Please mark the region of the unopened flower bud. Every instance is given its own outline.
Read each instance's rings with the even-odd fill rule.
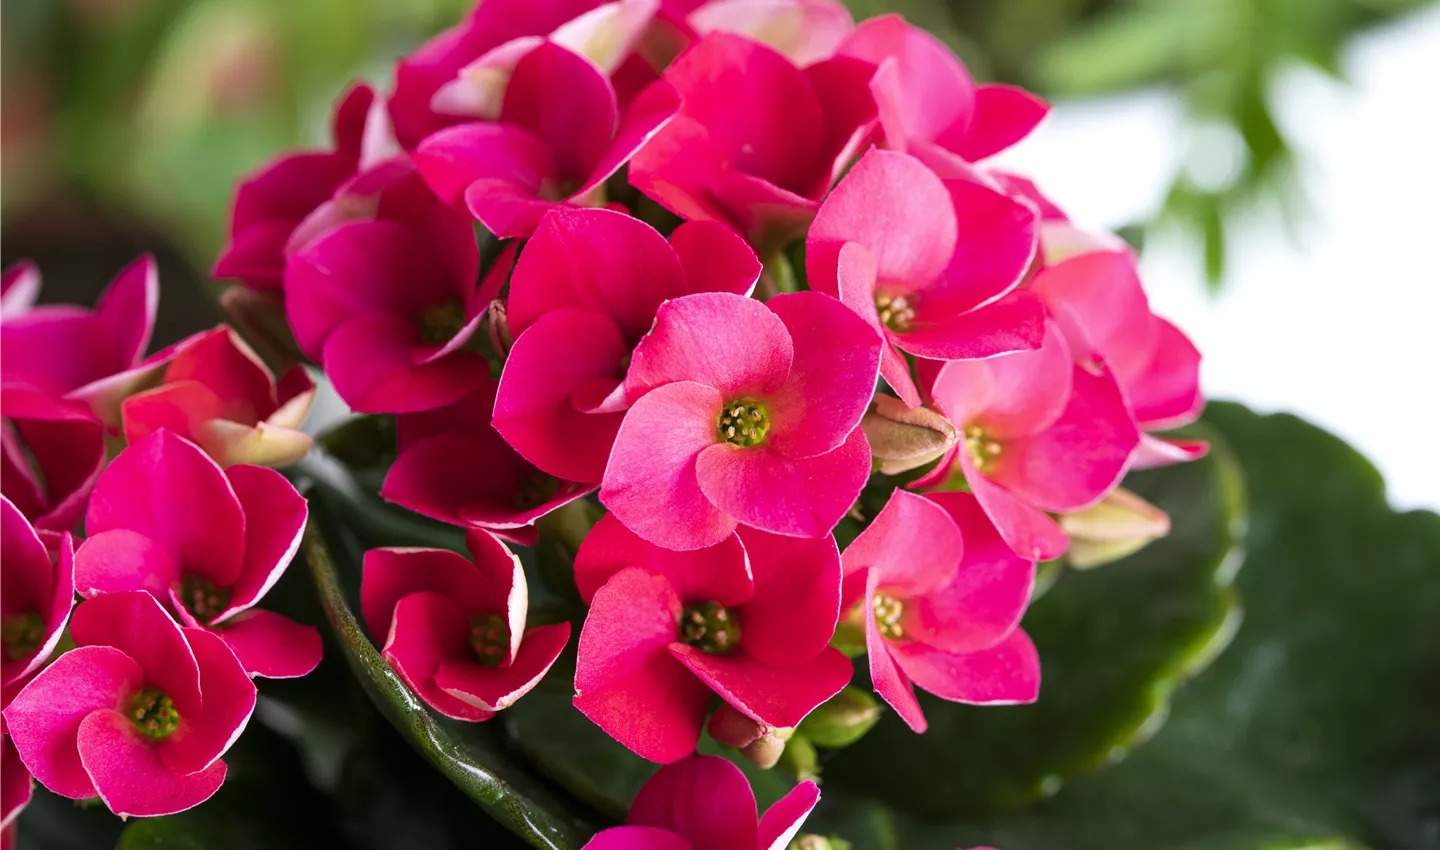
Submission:
[[[764,725],[743,714],[727,704],[723,704],[711,716],[708,726],[709,733],[716,741],[739,750],[752,764],[762,769],[772,768],[781,758],[786,745],[794,730],[789,728],[777,728]]]
[[[828,748],[841,748],[853,744],[869,731],[879,719],[881,707],[869,693],[849,685],[835,696],[817,708],[804,718],[797,730],[816,745]]]
[[[851,850],[852,845],[844,839],[834,836],[824,836],[813,834],[802,834],[794,839],[788,846],[787,850]]]
[[[817,778],[819,774],[818,754],[813,743],[803,735],[798,733],[792,735],[787,742],[779,760],[782,767],[801,781]]]
[[[959,436],[957,430],[943,415],[924,407],[910,408],[898,398],[878,393],[862,420],[861,425],[871,448],[873,458],[879,462],[879,471],[885,474],[896,474],[916,468],[937,459],[956,444]]]
[[[514,342],[508,322],[507,308],[504,302],[500,300],[493,300],[487,308],[484,323],[492,351],[502,359],[508,354]]]
[[[1170,520],[1166,513],[1130,491],[1118,487],[1100,502],[1086,510],[1060,516],[1057,521],[1072,539],[1066,557],[1071,565],[1080,570],[1109,563],[1133,553],[1152,541],[1164,536],[1170,531]]]

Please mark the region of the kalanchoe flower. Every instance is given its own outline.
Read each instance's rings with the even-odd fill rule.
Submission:
[[[672,117],[680,106],[677,93],[667,83],[657,82],[639,96],[621,118],[614,89],[604,75],[583,57],[551,42],[531,49],[515,66],[496,122],[473,122],[446,128],[423,140],[412,156],[431,187],[446,202],[472,215],[500,238],[529,236],[549,209],[564,205],[597,206],[604,203],[602,184]]]
[[[1118,484],[1139,441],[1139,432],[1128,411],[1121,390],[1103,363],[1075,364],[1058,327],[1050,323],[1041,348],[984,361],[924,362],[921,371],[935,404],[966,436],[954,454],[967,484],[1008,544],[1019,554],[1038,561],[1060,557],[1069,540],[1046,512],[1069,513],[1091,506]],[[933,476],[916,482],[916,486],[930,486],[950,468],[942,461]]]
[[[245,728],[256,703],[256,689],[226,645],[210,631],[179,627],[148,593],[130,591],[82,602],[72,616],[71,634],[77,645],[38,674],[4,710],[6,726],[22,760],[41,784],[58,795],[78,799],[99,796],[111,811],[122,816],[158,816],[182,811],[204,802],[221,786],[227,767],[220,758]]]
[[[222,465],[245,463],[278,467],[299,461],[312,445],[309,436],[298,430],[314,397],[315,385],[303,368],[295,365],[278,382],[261,360],[232,329],[222,326],[180,343],[172,359],[164,366],[161,385],[129,397],[120,406],[125,439],[132,443],[163,427],[198,445]]]
[[[727,760],[713,756],[695,755],[660,769],[643,786],[631,806],[624,826],[603,830],[585,845],[586,850],[773,850],[785,850],[819,800],[820,792],[813,780],[800,783],[767,810],[757,823],[756,800],[742,771]]]
[[[911,684],[949,701],[977,704],[1024,703],[1035,700],[1040,682],[1039,658],[1028,636],[1017,626],[1031,595],[1035,562],[1016,556],[1000,538],[971,493],[947,492],[920,496],[896,489],[887,505],[844,552],[844,607],[863,622],[872,681],[877,692],[915,732],[924,732],[927,726]]]
[[[1039,300],[1024,292],[1011,293],[1020,283],[1036,252],[1035,213],[1030,207],[984,185],[965,179],[942,181],[915,157],[872,149],[853,168],[825,200],[808,235],[806,259],[810,287],[837,297],[886,337],[880,372],[906,403],[917,407],[921,400],[901,351],[934,360],[974,359],[1038,347],[1043,333],[1045,311]]]
[[[719,543],[741,523],[781,534],[802,537],[825,537],[856,499],[870,472],[870,452],[859,423],[871,399],[878,367],[880,338],[839,301],[820,293],[804,292],[774,297],[765,303],[729,294],[691,295],[662,304],[654,327],[634,351],[624,390],[633,401],[618,432],[600,491],[600,500],[637,535],[669,549],[692,549]]]
[[[4,601],[0,618],[0,685],[8,686],[31,674],[47,661],[64,631],[75,596],[73,543],[68,532],[37,532],[9,499],[0,497],[0,589]]]
[[[286,310],[299,348],[323,367],[339,394],[355,411],[397,413],[431,409],[455,402],[480,386],[490,371],[486,360],[471,344],[480,323],[502,280],[487,277],[488,286],[479,286],[479,257],[471,222],[437,200],[410,166],[392,160],[356,181],[375,179],[383,185],[375,199],[375,219],[342,223],[291,256],[286,271]]]
[[[211,272],[216,278],[238,278],[251,289],[276,290],[282,288],[286,255],[300,246],[292,243],[298,225],[329,200],[343,184],[361,170],[387,157],[393,146],[383,105],[367,85],[354,85],[337,103],[332,124],[333,150],[288,153],[260,167],[238,184],[231,210],[230,239]]]
[[[766,45],[724,32],[711,32],[688,50],[667,70],[664,77],[682,96],[681,112],[631,160],[629,178],[635,187],[682,218],[717,220],[746,237],[764,256],[802,235],[828,189],[864,141],[873,111],[865,101],[863,67],[858,75],[848,60],[827,60],[803,70]]]
[[[228,646],[248,673],[273,679],[305,675],[318,664],[323,648],[317,631],[274,613],[253,608],[280,577],[296,552],[307,516],[306,502],[281,474],[266,468],[239,464],[223,470],[198,447],[163,429],[141,439],[116,457],[97,483],[85,518],[88,537],[76,552],[76,589],[87,598],[136,590],[148,591],[188,626],[213,631]]]
[[[83,515],[88,497],[106,462],[105,426],[79,402],[66,402],[29,389],[0,387],[0,472],[0,485],[5,496],[39,529],[72,530]]]
[[[526,628],[528,597],[525,576],[517,558],[493,535],[482,530],[470,530],[465,540],[471,559],[446,550],[420,549],[375,549],[365,554],[361,592],[362,611],[371,634],[382,643],[382,653],[393,669],[434,710],[458,720],[483,721],[512,704],[539,683],[564,647],[570,635],[569,622]]]
[[[387,474],[380,496],[418,513],[455,525],[483,527],[523,545],[535,545],[534,520],[594,490],[594,486],[563,480],[539,470],[517,453],[490,424],[498,384],[489,380],[474,393],[447,407],[421,413],[400,415],[396,422],[398,456]]]
[[[655,322],[656,312],[665,301],[696,292],[749,293],[762,270],[752,251],[736,236],[713,222],[689,222],[676,229],[668,242],[644,222],[609,210],[563,210],[550,213],[529,241],[513,273],[506,317],[515,343],[508,353],[496,400],[493,425],[519,453],[541,470],[571,482],[599,483],[626,408],[633,400],[623,382],[632,350]]]
[[[607,515],[590,531],[576,557],[575,578],[581,595],[591,606],[579,640],[574,705],[619,742],[651,761],[672,762],[693,752],[705,720],[712,690],[739,712],[768,727],[791,727],[850,682],[851,663],[829,644],[839,612],[840,566],[833,539],[800,540],[746,528],[708,548],[676,553],[649,544],[624,527],[614,515]]]

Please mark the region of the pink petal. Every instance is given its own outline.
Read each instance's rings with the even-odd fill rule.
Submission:
[[[0,429],[0,450],[4,459],[4,474],[0,478],[5,494],[38,528],[62,530],[74,528],[84,514],[92,489],[105,467],[108,458],[103,425],[88,411],[30,391],[8,388],[0,392],[0,408],[7,420]]]
[[[561,623],[553,625],[540,626],[526,632],[513,662],[507,667],[490,667],[470,662],[453,662],[442,664],[435,676],[435,683],[449,695],[467,704],[489,711],[499,711],[508,707],[535,687],[546,674],[569,640],[570,623]]]
[[[0,605],[6,615],[32,610],[39,611],[47,607],[54,581],[54,569],[44,543],[19,510],[8,498],[0,498],[0,563],[4,567],[0,574],[0,586],[4,586],[0,598]],[[6,675],[6,683],[15,679]]]
[[[116,345],[125,365],[132,366],[140,363],[150,342],[160,295],[157,266],[152,256],[144,255],[122,270],[101,295],[94,314]]]
[[[323,646],[318,630],[269,611],[252,608],[226,621],[223,628],[217,632],[249,675],[275,679],[301,677],[314,670],[322,658]]]
[[[874,617],[866,617],[866,643],[870,674],[874,689],[897,713],[914,732],[922,735],[928,727],[908,677],[897,665],[891,653],[894,644],[881,637]],[[877,578],[866,573],[866,591],[862,603],[864,612],[871,610]]]
[[[259,601],[279,579],[297,551],[308,515],[306,500],[298,494],[293,485],[278,472],[257,466],[235,465],[225,471],[245,514],[245,540],[244,567],[232,587],[229,606],[216,620],[221,621]]]
[[[614,574],[629,567],[639,567],[667,578],[682,601],[695,602],[715,601],[727,607],[739,605],[750,600],[754,591],[747,553],[739,538],[732,533],[715,545],[689,551],[672,551],[648,542],[624,526],[615,514],[605,514],[585,537],[575,558],[574,573],[576,585],[582,599],[588,604],[595,594]]]
[[[10,320],[28,312],[34,305],[41,289],[41,277],[38,269],[32,261],[23,260],[6,269],[0,279],[0,319]]]
[[[728,228],[718,222],[701,220],[682,223],[671,235],[669,241],[684,271],[685,281],[684,293],[713,292],[726,292],[744,296],[750,295],[764,267],[747,243]]]
[[[1037,250],[1038,215],[1032,207],[997,190],[970,180],[954,179],[944,183],[950,195],[957,220],[957,235],[954,250],[943,272],[922,286],[916,305],[917,319],[923,322],[941,322],[943,317],[958,315],[997,299],[1017,286],[1030,268]]]
[[[200,668],[203,703],[200,711],[181,715],[180,724],[159,746],[160,759],[167,768],[179,774],[188,774],[203,770],[216,762],[241,734],[256,705],[257,689],[232,652],[220,637],[204,629],[186,628],[184,633]]]
[[[954,521],[964,541],[964,556],[949,581],[907,601],[904,629],[911,639],[948,652],[971,652],[992,647],[1006,637],[1018,624],[1031,597],[1035,576],[1035,563],[1015,555],[1001,537],[972,494],[961,492],[934,492],[923,497],[944,509]]]
[[[669,646],[678,637],[678,620],[683,603],[665,578],[640,569],[625,569],[611,578],[594,596],[579,639],[574,706],[623,745],[644,758],[661,763],[673,762],[694,752],[708,708],[711,691],[670,655]]]
[[[166,548],[142,534],[126,529],[115,529],[96,534],[84,541],[76,554],[76,586],[79,593],[87,598],[101,594],[140,590],[150,593],[158,599],[168,599],[170,589],[181,580],[181,566]]]
[[[875,302],[876,272],[875,262],[867,248],[856,241],[842,244],[837,256],[836,269],[838,296],[843,303],[868,323],[884,340],[881,350],[879,372],[885,381],[909,407],[918,407],[921,403],[920,394],[910,374],[910,368],[904,357],[894,348],[895,334],[881,324]],[[807,257],[812,253],[807,248]]]
[[[507,125],[477,122],[462,124],[442,130],[426,138],[411,155],[424,180],[440,199],[455,208],[464,211],[466,190],[478,180],[498,180],[511,184],[529,196],[538,196],[545,183],[556,179],[557,167],[551,153],[542,141],[522,128]]]
[[[930,392],[939,407],[953,422],[983,426],[987,436],[1003,440],[1037,433],[1055,422],[1068,404],[1072,389],[1074,368],[1069,349],[1053,324],[1046,324],[1042,344],[1034,350],[1017,352],[983,361],[962,361],[946,363],[937,372]]]
[[[895,489],[885,507],[846,549],[842,556],[846,576],[867,569],[876,587],[902,599],[918,596],[945,584],[955,575],[965,547],[964,539],[954,519],[937,503],[902,489]]]
[[[680,96],[670,84],[662,80],[658,80],[645,88],[627,107],[613,139],[593,166],[585,182],[572,192],[571,199],[575,200],[586,196],[623,166],[675,117],[681,106]]]
[[[756,846],[757,834],[755,801],[748,782],[738,767],[721,757],[694,755],[658,770],[643,786],[633,802],[626,820],[628,825],[657,827],[672,831],[686,840],[697,850],[746,850]]]
[[[976,162],[1008,148],[1026,137],[1048,114],[1049,106],[1044,100],[1018,87],[998,84],[987,84],[976,87],[974,98],[974,111],[970,121],[964,123],[964,133],[954,133],[962,125],[957,125],[939,137],[938,141],[968,161]]]
[[[739,531],[754,577],[754,593],[740,609],[740,649],[763,664],[774,667],[788,667],[808,661],[823,651],[834,633],[839,614],[841,582],[841,561],[834,539],[829,537],[814,540],[785,537],[743,526]]]
[[[124,652],[140,667],[146,684],[157,688],[170,696],[182,717],[199,712],[202,703],[200,670],[195,655],[180,628],[153,596],[141,591],[125,591],[98,596],[83,602],[75,608],[71,620],[71,635],[78,646],[111,646]]]
[[[590,379],[604,377],[617,378],[622,374],[621,361],[629,351],[615,325],[603,315],[576,309],[553,310],[517,338],[507,358],[496,398],[493,426],[513,448],[538,468],[563,479],[591,484],[600,481],[622,420],[622,414],[587,414],[575,408],[572,395]]]
[[[122,426],[126,442],[133,443],[158,430],[166,429],[185,439],[198,444],[202,443],[204,423],[221,417],[223,404],[214,391],[200,383],[189,380],[169,383],[128,397],[121,404]]]
[[[561,202],[549,200],[544,195],[552,194],[546,187],[536,190],[505,180],[487,178],[474,181],[465,192],[464,205],[472,217],[499,239],[522,239],[529,236],[549,212],[566,206]],[[537,190],[543,197],[536,197]]]
[[[567,181],[582,181],[587,178],[606,150],[616,129],[618,109],[614,92],[606,78],[586,59],[555,43],[546,42],[530,51],[517,63],[505,95],[500,121],[527,129],[545,144],[552,155],[560,178]]]
[[[1069,538],[1056,522],[1046,513],[1032,506],[976,470],[969,452],[961,451],[958,456],[968,485],[1004,540],[1017,555],[1033,561],[1052,560],[1062,555],[1069,544]]]
[[[697,464],[703,452],[718,442],[716,424],[723,401],[719,393],[710,387],[687,381],[662,386],[643,397],[627,412],[616,439],[600,490],[600,501],[637,535],[664,548],[688,550],[715,545],[732,534],[736,520],[710,501],[697,478]]]
[[[1166,320],[1158,319],[1154,322],[1160,330],[1152,358],[1143,371],[1122,383],[1136,419],[1147,429],[1158,430],[1180,427],[1197,419],[1205,404],[1199,385],[1200,353],[1184,333]]]
[[[787,382],[772,399],[770,443],[778,453],[791,458],[812,457],[837,449],[857,427],[871,400],[878,375],[882,339],[875,329],[834,298],[815,292],[801,292],[773,297],[765,305],[782,320],[793,343],[794,357]]]
[[[1090,252],[1071,257],[1046,268],[1035,277],[1029,288],[1046,301],[1076,349],[1101,356],[1123,381],[1139,373],[1150,360],[1159,330],[1151,315],[1147,298],[1139,278],[1134,255],[1126,247],[1118,250]]]
[[[5,829],[5,842],[4,847],[8,850],[13,847],[13,836],[11,829],[19,813],[28,805],[33,793],[33,784],[32,775],[20,760],[17,749],[7,734],[0,738],[0,829]]]
[[[198,335],[176,353],[164,370],[166,383],[194,381],[211,390],[223,404],[218,416],[237,422],[255,424],[271,415],[278,407],[274,377],[254,352],[229,327],[222,327]]]
[[[899,641],[890,644],[895,661],[916,686],[948,701],[987,705],[1031,703],[1037,698],[1040,684],[1040,671],[1038,655],[1031,641],[1023,630],[1017,629],[993,648],[967,653],[949,653],[918,641]]]
[[[820,790],[814,781],[808,780],[798,784],[766,810],[759,823],[759,840],[757,846],[760,850],[786,850],[808,816],[819,802]]]
[[[738,710],[764,724],[775,727],[794,727],[813,709],[833,696],[849,683],[853,670],[850,660],[837,650],[827,647],[810,660],[797,665],[780,668],[763,664],[744,651],[718,656],[678,642],[671,645],[670,651],[707,685]]]
[[[322,362],[338,393],[353,410],[360,412],[402,413],[430,409],[452,403],[473,391],[489,377],[489,366],[482,355],[469,351],[459,351],[428,363],[416,365],[415,353],[421,344],[418,327],[400,314],[374,311],[350,319],[330,334],[325,343]]]
[[[677,381],[692,381],[715,389],[725,402],[746,397],[762,399],[777,392],[784,385],[792,365],[795,350],[783,319],[756,300],[728,293],[701,293],[682,297],[662,304],[655,315],[654,326],[635,349],[626,379],[627,394],[634,399],[657,387]]]
[[[827,119],[826,157],[831,163],[828,185],[833,185],[859,157],[860,153],[878,141],[881,135],[874,98],[869,87],[875,70],[870,63],[852,57],[833,56],[806,68],[805,73],[816,93]]]
[[[740,230],[761,254],[768,255],[803,237],[819,206],[809,195],[821,195],[829,183],[823,174],[815,177],[815,188],[806,193],[779,186],[763,178],[735,170],[720,173],[711,186],[714,199],[738,224]]]
[[[1202,440],[1190,440],[1162,438],[1147,434],[1142,434],[1139,444],[1129,463],[1132,469],[1146,469],[1195,460],[1205,456],[1209,450],[1209,442]]]
[[[888,138],[893,139],[934,139],[947,128],[965,119],[974,109],[975,85],[963,66],[947,47],[927,32],[908,24],[899,15],[885,15],[862,22],[839,49],[839,54],[867,60],[878,65],[887,59],[894,60],[897,87],[885,95],[896,99],[891,103],[881,102],[881,112]]]
[[[787,536],[819,538],[829,533],[854,503],[870,474],[870,451],[862,430],[857,427],[840,447],[828,453],[800,460],[790,460],[762,446],[743,448],[724,443],[714,444],[699,455],[695,468],[701,490],[713,505],[748,525]]]
[[[964,314],[948,318],[938,323],[921,324],[904,334],[894,334],[890,337],[902,349],[919,357],[950,360],[967,360],[991,358],[998,355],[1036,349],[1042,344],[1046,317],[1043,305],[1027,292],[1012,292],[994,303]]]
[[[81,722],[77,737],[79,754],[86,771],[93,779],[96,791],[111,811],[120,816],[161,816],[186,810],[206,801],[218,790],[226,775],[226,765],[218,760],[200,772],[181,774],[166,766],[160,756],[161,748],[143,737],[122,713],[114,709],[93,712]]]
[[[510,647],[503,663],[508,664],[513,662],[525,630],[528,608],[528,591],[525,573],[517,556],[493,533],[482,529],[472,528],[466,533],[466,546],[476,570],[488,585],[501,607],[496,613],[505,615],[510,633]]]
[[[638,826],[622,826],[603,830],[598,833],[585,844],[582,850],[692,850],[692,845],[674,832],[661,828]]]
[[[686,18],[686,22],[700,35],[715,31],[736,33],[766,44],[785,55],[795,64],[802,67],[830,57],[854,27],[849,13],[843,5],[832,0],[719,0],[703,4]]]
[[[453,719],[477,722],[489,719],[494,713],[468,705],[451,696],[436,685],[435,675],[441,665],[474,658],[468,639],[469,627],[464,610],[453,600],[434,592],[419,592],[403,597],[395,607],[390,632],[382,651],[386,660],[411,689],[434,710]]]
[[[116,528],[135,531],[162,545],[179,563],[181,571],[205,577],[219,587],[229,587],[241,573],[244,547],[245,519],[239,503],[221,468],[194,445],[164,430],[150,435],[118,454],[94,487],[86,517],[86,528],[93,536]]]
[[[145,684],[145,677],[138,664],[121,650],[106,646],[79,647],[63,654],[31,681],[4,710],[6,732],[17,748],[24,763],[42,784],[55,793],[76,799],[95,796],[95,787],[81,762],[76,746],[76,737],[82,721],[93,712],[114,709]]]
[[[437,594],[453,601],[463,613],[497,613],[504,610],[509,587],[502,592],[491,584],[472,561],[457,553],[441,549],[384,548],[368,550],[364,556],[362,568],[361,611],[372,637],[382,641],[391,633],[395,608],[404,597],[423,592]]]

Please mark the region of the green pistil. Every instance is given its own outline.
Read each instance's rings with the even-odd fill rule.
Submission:
[[[427,308],[419,313],[415,320],[420,330],[423,341],[427,344],[442,345],[449,342],[466,324],[464,307],[457,301],[451,301]]]
[[[905,633],[901,623],[904,611],[904,603],[896,598],[880,593],[876,593],[873,598],[873,615],[879,631],[883,637],[891,639],[900,639],[905,637]]]
[[[891,330],[898,333],[907,333],[912,329],[915,318],[915,313],[913,305],[908,297],[903,295],[893,295],[877,294],[874,299],[881,323]]]
[[[538,472],[519,482],[517,491],[512,500],[513,507],[521,511],[528,511],[543,504],[555,496],[559,488],[559,480],[553,476]]]
[[[985,433],[979,426],[969,425],[964,430],[966,447],[970,454],[976,469],[982,471],[986,470],[1002,452],[1002,445],[998,442],[987,437]]]
[[[218,588],[206,578],[193,575],[184,575],[180,581],[179,599],[196,618],[203,623],[211,621],[228,607],[230,599],[230,590],[226,588]]]
[[[498,666],[508,655],[510,640],[509,628],[504,618],[497,614],[475,616],[470,620],[469,642],[478,662],[487,666]]]
[[[717,602],[710,602],[685,606],[680,618],[681,641],[711,654],[725,654],[731,652],[737,647],[740,636],[739,624],[729,610]]]
[[[174,732],[181,718],[170,696],[155,688],[145,687],[131,701],[126,711],[126,715],[143,735],[155,740],[162,740]]]
[[[45,634],[45,623],[39,614],[34,612],[5,615],[0,621],[0,642],[8,658],[15,662],[29,657],[37,650],[44,640]]]
[[[740,399],[726,403],[717,421],[718,434],[721,440],[740,447],[752,447],[763,442],[770,426],[767,409],[758,402],[748,399]]]

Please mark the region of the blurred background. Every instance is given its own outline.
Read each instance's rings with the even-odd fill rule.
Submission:
[[[858,18],[896,10],[950,42],[978,78],[1020,83],[1057,104],[1045,127],[1005,156],[1006,166],[1030,173],[1077,222],[1120,231],[1142,251],[1147,286],[1156,307],[1192,335],[1206,355],[1203,378],[1208,394],[1243,401],[1260,411],[1293,411],[1348,440],[1380,466],[1398,508],[1440,507],[1440,451],[1431,450],[1433,423],[1440,415],[1440,274],[1428,256],[1440,222],[1437,87],[1440,82],[1440,6],[1428,0],[847,0]],[[393,59],[458,18],[473,0],[7,0],[0,10],[0,252],[6,265],[27,256],[41,263],[48,299],[90,303],[114,272],[142,250],[159,255],[164,289],[158,343],[220,320],[206,273],[225,236],[227,210],[235,178],[288,147],[325,144],[331,101],[351,78],[363,77],[386,87]]]

